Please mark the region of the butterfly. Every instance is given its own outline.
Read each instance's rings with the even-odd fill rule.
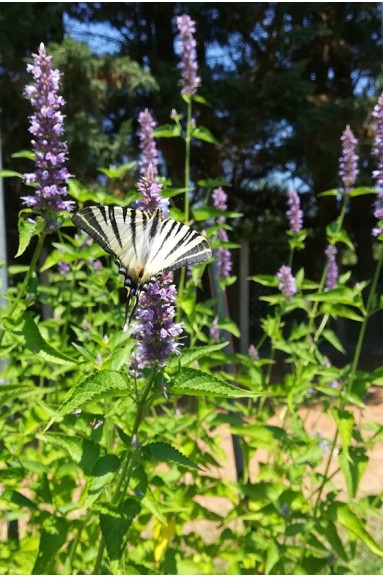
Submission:
[[[147,290],[150,283],[155,281],[162,272],[175,270],[187,264],[193,264],[207,260],[213,255],[209,242],[201,235],[190,227],[172,219],[163,218],[159,208],[152,216],[142,211],[118,206],[108,206],[98,205],[84,208],[75,213],[72,218],[73,223],[79,228],[83,230],[114,258],[119,268],[119,273],[125,276],[124,286],[127,291],[127,295],[124,330],[126,330],[136,310],[141,292]],[[132,297],[136,299],[128,320],[129,305]]]

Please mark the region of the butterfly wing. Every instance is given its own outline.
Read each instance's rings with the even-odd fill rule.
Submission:
[[[143,241],[144,237],[145,223],[148,219],[144,213],[123,207],[113,206],[101,206],[90,206],[80,210],[71,218],[74,224],[83,230],[99,244],[105,251],[111,255],[123,266],[127,269],[134,269],[143,261]]]
[[[169,219],[160,221],[152,241],[147,259],[146,266],[147,271],[152,273],[155,269],[163,271],[177,269],[185,265],[201,262],[209,259],[212,255],[211,247],[207,240],[201,235],[190,227],[179,222]]]

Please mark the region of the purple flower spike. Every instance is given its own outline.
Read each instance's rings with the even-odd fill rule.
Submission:
[[[349,125],[348,124],[341,137],[342,147],[342,154],[339,160],[339,175],[344,185],[343,193],[348,194],[355,184],[359,173],[358,164],[359,158],[356,153],[357,141]]]
[[[182,332],[182,324],[174,323],[176,294],[176,289],[171,272],[165,272],[160,280],[150,284],[148,290],[141,294],[139,308],[137,314],[137,320],[133,326],[132,335],[139,340],[135,361],[137,368],[141,369],[156,364],[163,366],[172,353],[179,353],[179,345],[175,340]]]
[[[279,270],[276,277],[280,280],[279,288],[283,295],[290,300],[297,290],[295,279],[292,274],[291,267],[283,265]]]
[[[36,184],[33,194],[21,198],[24,206],[31,207],[37,210],[47,211],[57,213],[63,210],[71,211],[74,207],[74,201],[65,200],[68,194],[67,185],[70,175],[64,164],[67,159],[67,143],[61,139],[64,133],[62,107],[65,103],[64,99],[58,94],[60,74],[59,70],[52,68],[52,57],[46,54],[45,46],[41,43],[37,54],[33,54],[34,63],[27,66],[27,71],[33,76],[33,83],[25,87],[25,96],[30,100],[35,112],[30,118],[30,126],[29,130],[34,137],[31,142],[35,156],[35,172],[24,174],[23,179],[26,184]]]
[[[302,229],[303,223],[303,213],[300,207],[300,200],[299,196],[294,189],[289,191],[288,203],[289,209],[286,214],[288,219],[289,223],[290,230],[294,233],[298,233]]]
[[[137,200],[137,208],[152,215],[158,207],[162,210],[162,215],[166,218],[169,212],[169,200],[161,196],[162,185],[157,184],[153,169],[153,165],[149,164],[146,173],[140,179],[138,183],[138,189],[142,196],[143,197]]]
[[[232,259],[230,250],[225,247],[221,247],[215,250],[215,254],[216,258],[218,275],[224,277],[229,277],[232,270]],[[227,194],[220,186],[212,191],[212,197],[213,205],[218,209],[223,211],[227,209]],[[218,239],[224,242],[228,242],[229,240],[227,232],[224,228],[220,228],[217,234]],[[222,216],[217,218],[217,223],[222,225],[227,220]]]
[[[181,93],[184,95],[192,95],[196,93],[197,89],[201,82],[201,80],[198,76],[198,69],[196,51],[196,42],[194,38],[195,30],[195,22],[187,15],[182,15],[176,19],[179,34],[181,41],[181,60],[180,64],[182,80],[182,88]]]
[[[372,174],[378,188],[378,192],[376,197],[374,214],[375,218],[379,220],[383,219],[383,92],[377,102],[372,114],[375,121],[375,139],[373,153],[377,160],[378,168]],[[373,236],[378,236],[382,234],[383,230],[379,223],[379,226],[374,228],[372,232]]]
[[[140,132],[139,132],[141,156],[139,161],[140,173],[143,176],[148,170],[150,164],[152,168],[153,178],[157,177],[158,171],[158,153],[154,137],[153,130],[157,125],[148,109],[145,109],[145,111],[141,112],[138,117],[138,121],[140,126]]]
[[[336,260],[337,248],[333,245],[329,245],[326,250],[325,254],[328,258],[327,274],[326,278],[325,287],[327,289],[332,289],[336,287],[338,276],[338,268]]]
[[[138,339],[137,350],[132,357],[132,370],[135,377],[139,376],[139,370],[157,364],[163,367],[171,353],[179,353],[179,344],[176,340],[182,332],[182,323],[174,323],[176,297],[177,293],[173,280],[172,272],[165,272],[154,282],[149,284],[147,291],[141,293],[136,318],[132,330],[132,335]],[[169,201],[161,196],[162,186],[157,183],[152,164],[148,163],[146,172],[139,181],[138,188],[142,196],[137,202],[138,209],[153,214],[159,208],[166,219],[169,209]]]

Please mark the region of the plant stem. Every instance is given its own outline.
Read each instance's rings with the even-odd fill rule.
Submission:
[[[11,308],[8,314],[9,317],[13,317],[13,313],[14,314],[19,302],[26,292],[31,278],[36,268],[37,262],[41,252],[44,242],[46,236],[46,232],[44,230],[39,237],[31,260],[29,268],[23,282],[20,287],[18,291],[17,295]],[[1,344],[5,331],[4,329],[1,329],[0,334],[0,344]]]
[[[185,190],[184,197],[184,221],[187,225],[189,221],[190,205],[189,193],[190,181],[190,159],[191,137],[191,126],[192,104],[191,99],[187,104],[187,121],[185,139],[185,157],[184,180],[184,186]],[[178,289],[178,295],[182,298],[184,290],[186,273],[186,267],[182,267],[180,274],[180,279]],[[176,321],[180,322],[180,307],[177,308]]]
[[[126,494],[129,484],[131,478],[130,469],[132,454],[135,449],[134,444],[140,425],[146,413],[148,397],[154,384],[157,373],[157,366],[153,368],[153,369],[140,398],[137,403],[137,411],[131,434],[131,442],[124,459],[120,475],[111,498],[111,504],[114,506],[118,506],[121,502]],[[99,575],[105,547],[105,542],[103,537],[101,537],[93,574],[93,575]]]

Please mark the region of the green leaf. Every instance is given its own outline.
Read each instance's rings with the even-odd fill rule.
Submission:
[[[265,570],[264,570],[266,575],[270,574],[273,568],[277,563],[280,559],[279,545],[275,540],[271,540],[267,549],[265,566]]]
[[[278,287],[278,286],[280,282],[278,278],[274,275],[255,275],[257,276],[252,276],[248,277],[248,280],[254,281],[264,286],[273,287]]]
[[[338,189],[331,189],[320,193],[317,195],[318,197],[329,196],[337,196],[341,194],[341,191]]]
[[[132,162],[125,163],[118,166],[112,166],[108,168],[98,168],[98,171],[104,174],[111,179],[119,179],[125,175],[129,171],[135,167],[137,161],[130,161]]]
[[[190,368],[184,369],[183,367],[177,374],[170,383],[169,392],[180,395],[192,395],[199,396],[204,395],[212,397],[240,398],[257,397],[259,394],[238,388],[222,380],[211,374],[203,372],[199,370]]]
[[[140,511],[140,506],[138,502],[132,498],[128,498],[117,511],[109,505],[101,505],[100,522],[101,531],[104,539],[109,559],[111,563],[111,567],[114,574],[122,574],[124,569],[121,566],[121,557],[125,542],[125,537],[131,525],[133,519]]]
[[[230,218],[238,218],[242,216],[242,213],[237,213],[229,211],[223,211],[216,208],[212,206],[206,205],[196,207],[192,209],[193,218],[197,221],[204,221],[213,218],[223,217]]]
[[[34,152],[30,150],[23,150],[16,152],[11,155],[12,158],[23,158],[34,161],[36,157],[36,156]]]
[[[175,123],[173,124],[167,124],[156,127],[153,131],[154,136],[157,138],[165,138],[180,137],[182,136],[182,132],[181,127],[180,127]]]
[[[112,370],[101,370],[91,375],[73,387],[69,393],[67,398],[62,404],[56,413],[56,417],[62,416],[81,408],[92,402],[94,402],[107,396],[112,396],[118,393],[125,392],[130,392],[129,383],[125,374]]]
[[[322,334],[325,339],[336,349],[340,352],[344,354],[346,353],[346,352],[337,336],[333,331],[329,329],[325,329]]]
[[[90,440],[74,435],[72,436],[59,433],[55,433],[47,432],[48,433],[38,435],[37,437],[46,443],[50,443],[65,450],[74,462],[81,465],[87,475],[90,475],[99,457],[100,447],[95,443]]]
[[[19,238],[19,245],[17,253],[15,257],[21,256],[29,245],[31,238],[35,235],[39,235],[43,230],[45,226],[45,222],[42,217],[38,216],[35,220],[31,221],[31,222],[23,218],[19,218],[18,224]]]
[[[343,243],[347,246],[352,250],[354,250],[353,244],[347,232],[343,229],[339,229],[339,225],[338,221],[331,222],[326,228],[326,233],[330,243],[334,245],[339,242]]]
[[[363,521],[355,514],[350,509],[347,503],[340,502],[334,502],[329,504],[327,511],[331,519],[345,528],[365,544],[370,551],[379,556],[383,557],[383,550],[376,542],[367,530]]]
[[[369,194],[377,194],[377,190],[376,188],[368,187],[357,187],[348,193],[350,197],[356,197]]]
[[[343,450],[339,455],[339,461],[346,483],[348,495],[351,499],[355,498],[359,488],[360,481],[369,461],[365,448],[361,447],[355,447],[351,446],[346,454]]]
[[[0,170],[0,178],[4,178],[15,177],[21,178],[24,176],[20,173],[12,170],[7,170],[4,169]]]
[[[354,417],[352,412],[335,408],[332,411],[341,439],[342,447],[343,451],[347,454],[351,441],[352,437],[352,433],[354,425]]]
[[[338,534],[336,526],[331,521],[327,520],[320,520],[318,524],[317,530],[319,534],[324,536],[327,540],[329,544],[334,550],[339,557],[346,562],[348,561],[348,557],[341,540]]]
[[[360,315],[354,312],[354,310],[350,308],[345,306],[332,303],[323,303],[321,306],[321,312],[332,316],[336,318],[336,317],[340,317],[362,322],[364,318]]]
[[[199,466],[185,456],[178,450],[169,444],[161,442],[153,442],[143,447],[142,450],[145,458],[152,461],[170,463],[189,469],[198,470]]]
[[[70,357],[49,345],[43,338],[31,314],[27,311],[23,314],[22,321],[23,319],[22,334],[25,340],[26,347],[34,353],[46,361],[57,364],[74,364],[77,362]]]
[[[214,144],[219,144],[219,142],[208,129],[202,126],[196,126],[192,131],[192,138],[193,138]]]
[[[106,485],[110,483],[113,479],[120,466],[120,461],[118,457],[114,455],[107,455],[100,458],[96,463],[93,469],[88,487],[87,496],[84,503],[84,508],[87,509],[94,503],[103,490]]]
[[[167,521],[159,506],[158,502],[156,500],[150,492],[147,492],[141,501],[142,505],[163,525],[166,527]]]
[[[235,337],[239,338],[240,336],[240,331],[238,327],[235,322],[228,318],[226,318],[220,321],[219,322],[219,328],[223,330],[223,331],[227,331],[235,336]]]
[[[38,554],[31,574],[50,574],[55,572],[55,563],[57,554],[60,549],[66,542],[69,525],[65,519],[57,517],[52,514],[45,518],[42,527],[40,538],[40,542]]]
[[[180,365],[184,367],[190,366],[198,360],[209,355],[214,352],[222,349],[228,345],[228,342],[224,342],[216,344],[185,349],[180,355],[174,355],[169,359],[167,364],[167,368],[176,367]]]

